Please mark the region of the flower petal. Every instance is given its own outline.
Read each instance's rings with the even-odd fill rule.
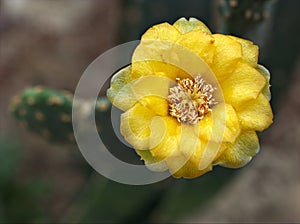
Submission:
[[[191,31],[197,30],[201,30],[208,34],[212,34],[211,33],[208,27],[202,22],[192,17],[188,20],[185,18],[181,18],[176,21],[173,25],[176,28],[183,34],[187,33]]]
[[[259,50],[258,46],[253,44],[253,42],[240,38],[232,36],[228,36],[231,38],[236,41],[240,43],[242,47],[242,57],[246,62],[250,64],[250,65],[255,67],[257,65]]]
[[[224,142],[229,142],[233,143],[236,139],[240,132],[240,127],[239,123],[238,118],[235,111],[231,105],[222,103],[217,105],[213,108],[211,113],[207,115],[204,119],[200,121],[198,126],[195,126],[195,130],[197,131],[202,143],[201,148],[201,157],[198,163],[198,169],[203,170],[207,168],[214,160],[217,157],[225,150],[225,146]]]
[[[218,156],[222,154],[222,153],[226,148],[226,147],[225,143],[209,141],[205,142],[204,141],[202,145],[201,146],[201,156],[198,162],[197,161],[197,166],[199,170],[203,170],[207,169]]]
[[[164,77],[150,76],[145,76],[147,77],[142,77],[134,81],[134,82],[131,87],[137,99],[140,99],[146,96],[155,96],[165,98],[167,98],[168,94],[169,88],[173,81],[169,79]]]
[[[256,69],[265,77],[267,81],[262,91],[262,92],[266,98],[270,101],[271,100],[270,83],[270,75],[269,71],[265,67],[261,65],[257,65],[257,68]]]
[[[224,96],[226,103],[233,105],[235,109],[241,107],[246,102],[250,100],[256,99],[262,90],[266,83],[266,79],[254,68],[248,64],[240,62],[236,69],[231,76],[224,81],[220,83],[223,91]]]
[[[180,68],[175,65],[179,64],[178,60],[179,55],[182,51],[182,47],[175,43],[166,41],[156,40],[143,40],[137,47],[134,52],[132,58],[132,72],[131,76],[134,78],[138,78],[142,76],[154,76],[152,75],[167,77],[173,80],[177,77],[183,78],[186,77],[191,77]]]
[[[120,125],[121,133],[127,141],[129,143],[136,149],[140,150],[144,150],[149,149],[149,139],[151,132],[150,128],[149,127],[151,119],[156,115],[150,110],[138,102],[130,109],[121,115],[121,123]]]
[[[168,101],[164,98],[156,96],[147,96],[140,99],[139,100],[139,101],[141,104],[149,109],[157,115],[162,116],[167,116],[169,112],[169,108]]]
[[[178,147],[173,151],[171,155],[168,156],[165,160],[170,170],[170,171],[173,175],[180,170],[181,170],[182,173],[182,168],[188,163],[190,164],[189,160],[191,156],[200,150],[201,150],[200,145],[201,144],[199,139],[194,133],[194,127],[191,125],[182,124],[180,127],[180,131],[177,131],[177,135]]]
[[[168,157],[165,160],[171,172],[174,177],[182,177],[191,178],[199,176],[204,174],[212,169],[211,163],[215,156],[214,154],[211,160],[207,161],[203,160],[203,152],[207,151],[212,154],[212,150],[207,150],[208,144],[203,142],[195,135],[194,131],[194,127],[190,125],[182,125],[181,133],[178,135],[180,136],[178,148]],[[211,146],[220,145],[218,142],[214,144],[209,144],[211,148]],[[199,170],[200,165],[206,166]],[[217,148],[216,153],[217,155],[219,147]]]
[[[174,42],[179,38],[181,34],[180,33],[176,28],[171,25],[167,23],[163,23],[154,26],[147,30],[143,35],[141,39],[144,40],[162,40],[167,41]]]
[[[125,111],[132,107],[137,101],[137,100],[133,92],[132,93],[130,82],[132,82],[132,78],[130,74],[131,68],[131,66],[128,66],[118,72],[112,77],[111,82],[110,88],[107,91],[107,96],[114,106],[115,106],[124,111]]]
[[[237,110],[237,114],[238,116],[243,130],[251,130],[262,131],[271,125],[273,121],[273,116],[271,107],[267,98],[262,94],[261,94],[257,97],[258,98],[247,103],[244,107]]]
[[[235,69],[238,62],[242,57],[242,49],[241,44],[236,41],[225,35],[219,34],[214,34],[212,35],[215,41],[215,51],[213,61],[212,69],[216,76],[219,81],[221,81],[227,78]]]
[[[258,138],[255,132],[256,131],[248,131],[246,132],[242,132],[233,144],[228,143],[228,147],[223,153],[214,163],[214,164],[219,165],[230,168],[238,168],[242,167],[248,163],[252,158],[252,157],[258,153],[259,149],[259,143]]]
[[[193,163],[189,161],[182,167],[177,171],[175,172],[173,171],[173,167],[177,168],[176,167],[176,162],[174,159],[173,164],[167,163],[168,166],[171,173],[172,173],[173,177],[178,178],[182,177],[187,178],[195,178],[203,175],[208,172],[212,170],[212,165],[203,170],[199,170],[197,166]],[[176,160],[178,159],[177,157]]]
[[[220,103],[212,108],[212,112],[208,114],[195,126],[194,130],[197,136],[205,142],[209,141],[218,142],[234,142],[240,131],[239,121],[235,111],[231,105],[222,103]]]
[[[213,60],[214,50],[215,50],[214,43],[214,38],[209,34],[201,30],[196,30],[184,34],[178,39],[177,43],[189,49],[195,53],[206,62],[206,63],[211,64]]]
[[[136,150],[137,154],[142,157],[140,158],[143,160],[144,160],[146,167],[150,170],[156,172],[162,172],[168,170],[168,168],[165,162],[157,158],[152,156],[151,152],[148,150]]]
[[[175,80],[177,77],[183,79],[183,78],[187,78],[191,77],[186,72],[179,68],[173,65],[160,61],[151,61],[147,60],[145,61],[141,61],[133,62],[132,65],[132,77],[134,78],[138,78],[142,76],[153,76],[153,75],[170,78],[170,79]]]
[[[192,156],[194,152],[198,151],[198,155],[200,151],[196,150],[201,148],[201,144],[200,140],[196,134],[195,136],[194,127],[191,125],[183,124],[182,123],[180,132],[177,133],[177,137],[179,144],[178,151],[183,155],[184,155],[187,160],[189,160],[191,156]]]
[[[145,76],[147,77],[142,77],[134,81],[134,82],[131,87],[136,99],[143,105],[158,115],[164,116],[168,115],[168,105],[167,98],[169,90],[169,88],[172,82],[170,79],[164,77],[152,76]],[[152,83],[159,83],[159,85],[155,85]]]
[[[171,155],[177,148],[178,146],[178,142],[176,138],[178,126],[178,122],[173,118],[172,118],[168,116],[166,117],[154,117],[151,122],[150,126],[151,132],[151,134],[149,142],[149,147],[152,154],[154,156],[157,158],[164,159]]]

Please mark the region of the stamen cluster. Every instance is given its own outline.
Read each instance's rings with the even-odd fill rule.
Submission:
[[[169,100],[169,111],[170,115],[177,118],[178,122],[186,123],[191,124],[195,124],[199,122],[207,113],[211,111],[212,105],[217,104],[213,96],[213,93],[215,89],[211,84],[207,84],[205,80],[199,75],[193,80],[187,78],[183,79],[177,78],[177,85],[169,89],[168,102]]]

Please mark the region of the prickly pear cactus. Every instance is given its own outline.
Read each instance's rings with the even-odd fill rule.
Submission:
[[[63,143],[75,143],[74,133],[73,135],[72,116],[73,96],[70,92],[64,91],[55,91],[45,87],[40,86],[36,86],[24,90],[20,95],[15,96],[12,100],[10,107],[10,111],[14,117],[18,120],[22,126],[40,135],[44,138],[52,142]],[[97,126],[98,130],[101,130],[101,125],[103,120],[108,120],[105,118],[109,115],[110,104],[106,97],[102,97],[97,100],[95,107],[95,113]],[[79,107],[83,121],[91,118],[91,110],[94,108],[92,102],[85,100],[80,100],[73,105]]]
[[[219,8],[221,15],[223,18],[223,22],[221,31],[228,34],[232,34],[239,35],[254,28],[258,24],[266,20],[270,17],[270,4],[273,0],[221,0],[219,4]]]
[[[51,89],[39,86],[29,88],[19,95],[13,98],[11,104],[11,112],[16,119],[20,121],[21,126],[29,129],[29,130],[39,134],[43,137],[51,141],[56,142],[65,142],[74,141],[74,138],[72,126],[72,119],[71,115],[72,111],[72,94],[68,92],[60,92],[51,90]]]

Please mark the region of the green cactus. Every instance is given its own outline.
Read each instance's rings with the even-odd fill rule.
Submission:
[[[223,18],[223,23],[221,27],[221,32],[229,34],[240,35],[254,28],[258,24],[266,20],[270,17],[270,9],[269,4],[273,0],[221,0],[219,7],[220,13]]]
[[[19,120],[21,125],[38,134],[49,140],[56,142],[65,142],[74,140],[72,125],[72,119],[71,115],[72,109],[72,95],[68,92],[59,92],[51,90],[51,89],[39,86],[26,89],[21,95],[16,96],[12,99],[11,108],[11,112],[15,118]]]
[[[70,92],[64,91],[55,91],[45,87],[39,86],[35,86],[24,90],[20,95],[15,96],[12,100],[10,107],[10,111],[15,118],[20,121],[20,124],[31,131],[40,135],[44,138],[52,142],[63,143],[75,143],[72,124],[72,112],[73,96]],[[97,118],[102,113],[108,111],[110,105],[106,98],[99,98],[95,108]],[[88,112],[87,117],[89,116],[92,105],[89,101],[83,101],[76,104],[81,107],[86,102],[87,107],[82,109]]]

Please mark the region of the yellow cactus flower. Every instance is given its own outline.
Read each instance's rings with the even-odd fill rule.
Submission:
[[[133,53],[131,65],[119,71],[113,77],[107,95],[113,105],[124,111],[121,117],[120,129],[123,136],[134,148],[144,161],[147,167],[154,171],[163,171],[168,170],[175,177],[193,178],[204,174],[212,169],[216,165],[232,168],[239,168],[247,164],[259,150],[259,143],[256,131],[262,131],[271,125],[273,116],[269,101],[270,97],[269,83],[270,75],[267,69],[257,64],[258,58],[258,47],[250,41],[228,35],[214,34],[200,21],[194,18],[187,19],[181,18],[172,25],[165,23],[153,26],[144,33],[138,46]]]

